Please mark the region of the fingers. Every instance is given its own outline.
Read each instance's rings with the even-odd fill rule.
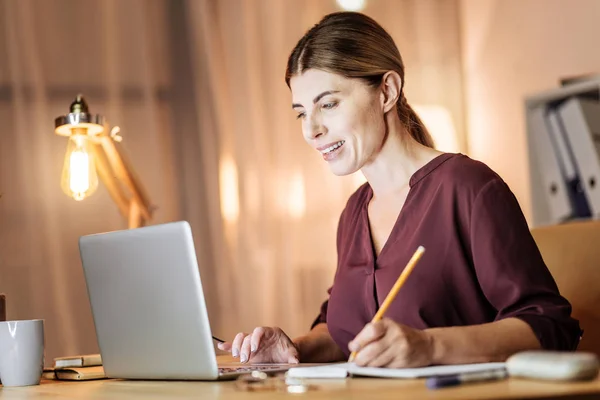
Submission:
[[[298,364],[299,362],[299,356],[297,348],[294,346],[288,350],[288,356],[286,362],[289,364]]]
[[[379,358],[381,359],[386,351],[390,346],[386,346],[383,340],[377,340],[370,343],[361,348],[358,352],[354,361],[358,366],[377,366],[370,364]],[[385,364],[380,364],[380,366]]]
[[[228,342],[222,342],[217,343],[217,348],[224,351],[231,351],[232,347],[232,343]]]
[[[348,345],[349,351],[358,351],[363,348],[370,343],[378,340],[384,336],[386,332],[386,326],[383,321],[378,321],[373,323],[368,323],[359,333]]]
[[[360,366],[397,368],[429,365],[431,361],[431,342],[423,332],[415,329],[398,324],[388,319],[384,319],[364,328],[349,345],[349,349],[357,352],[354,362]]]
[[[357,357],[357,365],[372,367],[388,367],[394,361],[396,354],[395,347],[387,345],[381,341],[379,342],[371,343],[361,351]],[[371,345],[375,348],[370,349]]]
[[[260,344],[260,342],[265,333],[266,328],[262,327],[259,327],[255,328],[251,336],[252,336],[250,345],[250,349],[251,353],[255,353],[258,349]]]
[[[242,343],[244,339],[247,334],[245,333],[238,333],[233,340],[231,349],[233,358],[234,357],[239,357],[242,344]]]
[[[243,340],[240,352],[240,362],[247,362],[250,358],[251,353],[255,353],[259,348],[260,342],[263,337],[265,333],[267,328],[263,327],[257,327],[251,334],[246,336]]]
[[[250,345],[252,337],[252,335],[248,335],[243,339],[242,344],[240,351],[240,362],[243,363],[247,362],[249,360],[250,352]]]
[[[251,334],[243,333],[238,333],[235,337],[231,344],[227,343],[219,343],[218,348],[224,350],[231,350],[232,357],[239,357],[241,363],[252,362],[273,362],[297,364],[300,358],[298,350],[292,341],[280,328],[263,327],[259,327],[254,329]]]

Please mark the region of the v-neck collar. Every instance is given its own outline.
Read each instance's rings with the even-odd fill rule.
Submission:
[[[435,157],[413,173],[409,180],[409,191],[406,198],[387,239],[378,255],[376,255],[370,228],[370,223],[368,213],[368,205],[373,196],[373,190],[367,182],[367,191],[362,209],[363,217],[366,228],[368,240],[368,249],[370,252],[371,258],[370,268],[375,271],[377,262],[387,250],[386,249],[391,246],[390,241],[398,229],[399,223],[405,209],[411,198],[412,188],[416,185],[436,169],[448,160],[461,154],[453,153],[444,153]]]

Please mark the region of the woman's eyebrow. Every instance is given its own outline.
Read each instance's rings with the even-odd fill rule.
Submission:
[[[327,90],[329,91],[325,91],[316,96],[313,100],[313,104],[318,102],[321,98],[327,95],[338,93],[341,91],[335,90]],[[304,107],[302,105],[297,103],[293,103],[292,106],[292,108],[300,107]]]

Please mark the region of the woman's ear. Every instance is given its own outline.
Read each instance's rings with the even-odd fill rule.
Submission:
[[[400,98],[402,87],[402,80],[398,73],[394,71],[389,71],[383,75],[380,90],[381,88],[381,102],[383,109],[384,113],[386,113],[395,107]]]

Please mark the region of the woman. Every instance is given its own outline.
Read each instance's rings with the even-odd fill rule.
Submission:
[[[345,175],[360,170],[368,180],[350,198],[340,218],[337,237],[338,266],[329,297],[309,333],[292,341],[280,328],[261,327],[248,334],[240,332],[231,343],[220,344],[219,348],[230,351],[243,362],[329,362],[345,360],[351,351],[357,351],[356,365],[381,367],[415,367],[429,365],[500,361],[519,351],[537,348],[571,350],[577,346],[580,332],[578,322],[570,317],[571,306],[559,293],[532,237],[516,199],[502,179],[485,165],[460,154],[442,153],[434,149],[432,139],[404,96],[404,65],[392,38],[372,19],[362,14],[343,12],[328,15],[304,35],[289,57],[285,79],[291,90],[293,107],[302,123],[303,134],[308,144],[320,152],[334,174]],[[370,321],[418,245],[423,245],[427,250],[382,320],[376,323]]]

